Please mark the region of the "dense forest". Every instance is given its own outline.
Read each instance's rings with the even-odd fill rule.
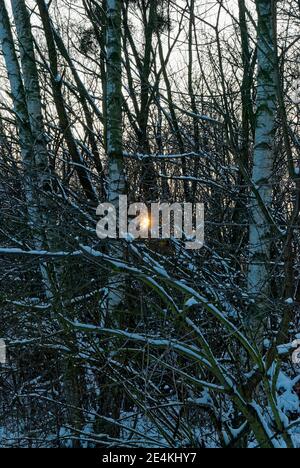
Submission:
[[[25,448],[300,448],[300,59],[300,0],[0,0],[0,448]],[[101,236],[99,227],[104,214],[112,213],[116,233],[120,234],[126,208],[119,200],[137,205],[125,215],[140,235]],[[195,238],[196,231],[184,229],[180,207],[187,206],[197,227],[196,207],[204,207],[204,230],[199,248],[186,248]],[[154,237],[152,216],[144,211],[154,204],[166,207],[165,234],[159,229]]]

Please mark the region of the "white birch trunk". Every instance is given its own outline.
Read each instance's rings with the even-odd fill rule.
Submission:
[[[276,88],[275,65],[276,58],[274,21],[273,2],[269,0],[256,0],[258,16],[258,72],[257,95],[257,114],[252,181],[259,192],[262,201],[268,210],[272,208],[273,192],[273,179],[275,123],[276,115]],[[248,276],[248,285],[249,291],[253,298],[259,302],[270,295],[270,260],[272,239],[270,225],[258,204],[257,199],[252,199],[250,215],[250,260]]]
[[[29,221],[31,228],[34,246],[38,251],[44,248],[43,224],[43,217],[41,214],[33,174],[36,173],[35,162],[35,139],[32,133],[31,128],[22,76],[14,45],[14,41],[12,33],[8,14],[4,0],[0,0],[0,40],[1,44],[11,90],[14,111],[16,116],[17,125],[19,136],[20,147],[24,170],[24,187]],[[46,264],[41,261],[40,266],[41,275],[43,280],[46,295],[49,300],[53,297],[51,283],[48,273]]]
[[[20,47],[21,69],[16,55],[13,42],[11,46],[11,52],[15,54],[14,61],[19,70],[17,79],[16,74],[10,82],[12,87],[16,86],[15,82],[19,82],[18,87],[22,86],[22,109],[24,109],[23,121],[26,122],[25,129],[20,125],[19,131],[20,135],[24,133],[28,127],[27,138],[30,149],[30,154],[28,158],[25,162],[25,166],[27,171],[27,193],[28,207],[34,240],[36,248],[42,248],[49,243],[49,248],[52,244],[46,241],[51,237],[50,230],[46,226],[51,224],[48,215],[50,211],[48,207],[47,199],[43,192],[50,187],[51,181],[48,160],[48,156],[46,139],[43,122],[41,97],[38,74],[34,52],[30,20],[28,11],[24,0],[11,0],[12,7],[17,31],[18,42]],[[45,287],[46,294],[49,300],[53,299],[52,287],[46,265],[41,263],[40,267]],[[13,94],[15,100],[19,100],[21,95]],[[24,149],[21,137],[21,151],[24,152]]]
[[[125,179],[122,140],[122,69],[121,64],[122,60],[121,53],[121,0],[108,0],[107,3],[107,147],[109,166],[109,179],[108,196],[109,200],[115,207],[118,214],[119,196],[125,193]],[[106,304],[105,306],[109,319],[114,320],[115,312],[123,302],[125,278],[121,275],[110,277],[109,281]],[[121,259],[123,256],[122,246],[121,242],[116,242],[111,248],[110,254],[115,257]]]
[[[36,224],[38,214],[36,208],[35,199],[31,182],[30,175],[32,173],[34,160],[32,142],[32,137],[26,103],[25,94],[21,73],[14,45],[9,19],[4,0],[0,0],[0,39],[2,46],[2,50],[6,66],[7,74],[9,79],[14,110],[17,122],[22,159],[24,164],[25,176],[25,189],[29,215],[31,222]]]
[[[29,14],[24,0],[11,0],[12,8],[16,27],[19,46],[20,50],[21,66],[25,92],[28,114],[31,130],[34,139],[35,171],[36,179],[39,187],[43,189],[49,178],[47,145],[42,113],[42,104],[39,81],[38,73],[34,51],[32,34]]]
[[[20,147],[24,170],[24,184],[29,220],[33,233],[33,239],[35,248],[40,250],[43,246],[43,238],[41,234],[42,221],[37,200],[36,192],[32,176],[35,171],[35,151],[34,147],[35,141],[31,129],[21,71],[15,49],[9,19],[4,0],[0,0],[0,39],[10,85],[14,111],[16,116]]]
[[[30,221],[34,245],[36,250],[42,250],[47,246],[54,251],[57,246],[51,231],[53,221],[44,191],[45,184],[49,182],[50,173],[48,167],[48,155],[43,122],[41,100],[37,69],[35,62],[31,29],[24,2],[15,1],[15,18],[18,25],[18,39],[21,43],[22,52],[21,57],[23,75],[22,75],[15,49],[9,19],[4,0],[0,0],[0,39],[10,84],[13,103],[17,121],[21,153],[25,174],[25,190],[29,221]],[[79,408],[78,397],[78,390],[75,369],[68,358],[63,363],[63,370],[66,398],[69,416],[69,423],[74,427],[81,429],[79,410],[73,408]],[[52,282],[49,276],[46,262],[40,262],[40,269],[43,280],[45,292],[48,299],[53,305],[54,311],[56,306]],[[59,285],[60,279],[60,272],[59,267],[55,266],[56,280]],[[24,78],[25,88],[23,84]]]

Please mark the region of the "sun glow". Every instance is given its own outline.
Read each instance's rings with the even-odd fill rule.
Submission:
[[[141,222],[140,226],[142,230],[149,229],[151,224],[149,216],[145,216],[141,221]]]

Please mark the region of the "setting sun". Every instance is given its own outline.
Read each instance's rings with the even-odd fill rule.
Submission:
[[[149,216],[146,216],[142,219],[140,227],[144,230],[145,229],[149,229],[150,227],[150,220]]]

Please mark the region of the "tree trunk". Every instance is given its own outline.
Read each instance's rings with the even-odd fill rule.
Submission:
[[[107,148],[109,171],[108,200],[115,208],[119,216],[119,196],[125,193],[126,187],[123,154],[123,148],[122,89],[121,24],[121,0],[107,0],[107,93],[107,104],[106,108],[107,114],[106,130],[107,138]],[[126,283],[124,275],[112,275],[108,276],[107,294],[101,312],[101,325],[119,326],[121,315],[125,307],[125,287]],[[111,376],[103,374],[102,383],[101,408],[102,414],[115,420],[119,419],[122,401],[122,390],[111,381]],[[124,256],[122,241],[111,241],[108,254],[117,259],[122,260]],[[98,429],[111,437],[119,437],[119,427],[111,423],[101,423]]]
[[[257,188],[263,203],[268,210],[272,208],[273,190],[274,143],[276,111],[276,78],[275,74],[276,56],[276,50],[274,41],[275,33],[274,2],[269,0],[256,0],[258,19],[258,72],[257,95],[257,110],[254,155],[252,181]],[[270,292],[270,270],[269,272],[272,239],[271,234],[271,227],[256,199],[251,201],[250,238],[250,260],[248,276],[248,286],[250,295],[256,300],[256,304],[259,308],[269,296]]]
[[[43,122],[41,98],[38,73],[35,57],[33,44],[33,40],[29,15],[24,0],[11,0],[12,7],[14,16],[20,50],[21,66],[24,84],[25,94],[27,106],[30,125],[34,141],[35,165],[36,177],[38,185],[41,189],[45,189],[45,184],[49,184],[49,171],[47,145]]]
[[[47,171],[46,161],[44,159],[45,155],[43,151],[38,155],[38,150],[40,147],[36,139],[37,133],[33,133],[31,124],[37,120],[33,115],[33,104],[30,108],[31,115],[27,106],[25,89],[23,83],[21,71],[16,52],[8,14],[4,0],[0,0],[0,39],[2,44],[2,48],[10,85],[14,110],[16,117],[19,136],[20,147],[24,170],[24,185],[29,221],[32,233],[33,242],[36,249],[42,249],[45,245],[45,240],[43,222],[43,217],[40,208],[39,193],[44,184],[44,178]],[[49,278],[44,265],[41,263],[41,270],[45,285],[47,295],[50,295],[50,289]],[[37,167],[42,170],[41,175]]]
[[[116,209],[118,214],[119,202],[119,196],[125,194],[125,177],[123,153],[122,130],[122,68],[121,64],[122,60],[121,55],[121,0],[108,0],[107,3],[107,147],[109,170],[109,182],[108,195],[109,201]],[[123,301],[124,291],[124,279],[123,275],[112,277],[108,288],[107,307],[109,319],[114,319],[115,312]],[[112,248],[112,255],[118,258],[122,258],[122,245],[117,241]]]

